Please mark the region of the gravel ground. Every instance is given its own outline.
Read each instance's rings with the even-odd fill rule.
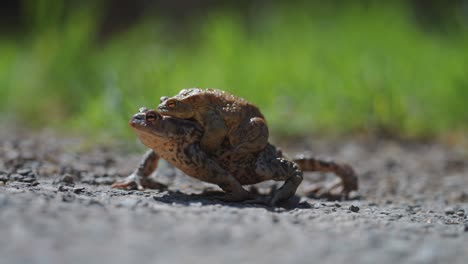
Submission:
[[[404,143],[386,140],[363,140],[353,139],[336,141],[303,139],[295,143],[281,144],[288,154],[309,151],[353,164],[360,176],[360,199],[351,201],[327,201],[304,197],[303,190],[316,181],[332,181],[333,175],[308,174],[295,199],[284,208],[270,208],[262,206],[220,202],[198,194],[203,190],[217,188],[192,179],[164,163],[159,164],[158,180],[169,185],[169,190],[124,191],[111,189],[110,184],[132,172],[140,157],[138,153],[126,151],[122,147],[84,146],[82,140],[58,138],[47,132],[32,136],[27,134],[3,132],[0,136],[0,263],[11,263],[156,263],[382,263],[468,263],[468,164],[466,152],[435,143]],[[260,191],[265,191],[274,183],[268,182],[259,186]]]

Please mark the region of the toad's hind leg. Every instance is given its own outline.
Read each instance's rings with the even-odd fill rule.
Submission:
[[[331,161],[326,161],[310,157],[299,157],[293,161],[298,164],[302,171],[319,172],[331,172],[337,175],[341,180],[341,181],[325,189],[321,188],[316,188],[308,193],[318,193],[319,197],[342,198],[349,199],[349,192],[358,190],[358,179],[356,174],[352,167],[346,164],[338,163]]]
[[[267,146],[269,134],[268,127],[264,119],[259,117],[253,117],[247,122],[241,125],[236,129],[230,132],[228,136],[231,144],[235,149],[233,150],[236,152],[257,152],[263,150]]]
[[[269,179],[278,181],[285,180],[285,182],[273,195],[273,196],[269,202],[270,205],[275,206],[279,202],[284,201],[292,197],[295,193],[298,187],[303,179],[302,172],[297,165],[293,162],[286,159],[277,157],[272,159],[264,159],[260,157],[257,163],[256,173],[261,176],[265,178],[265,181]]]
[[[188,160],[195,171],[198,171],[196,178],[200,180],[218,185],[227,194],[216,197],[222,200],[233,202],[249,200],[255,197],[255,196],[243,188],[239,181],[230,173],[228,171],[221,167],[219,163],[211,158],[208,154],[201,150],[199,144],[193,144],[185,150],[188,157],[191,157]]]
[[[149,176],[156,170],[159,157],[153,150],[148,150],[143,157],[138,167],[127,177],[121,181],[116,182],[110,187],[121,189],[136,189],[142,190],[146,188],[154,189],[158,189],[165,188],[166,186],[151,179]]]

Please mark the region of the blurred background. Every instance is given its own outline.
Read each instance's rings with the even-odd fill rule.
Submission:
[[[256,1],[186,0],[170,1],[126,0],[91,1],[26,0],[22,1],[1,1],[0,6],[0,119],[3,124],[35,129],[49,127],[70,133],[116,137],[131,137],[132,133],[127,125],[128,118],[141,106],[156,107],[161,95],[175,95],[181,88],[195,87],[223,89],[245,98],[259,106],[267,118],[273,135],[291,137],[311,134],[334,135],[383,135],[417,139],[444,138],[455,141],[466,134],[468,127],[468,0],[432,1],[428,0],[388,1],[369,0],[343,1]]]

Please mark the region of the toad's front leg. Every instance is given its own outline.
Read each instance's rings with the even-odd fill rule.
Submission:
[[[200,145],[203,151],[209,154],[214,154],[220,147],[223,141],[226,136],[227,129],[225,123],[223,119],[219,114],[214,112],[212,114],[211,112],[208,114],[209,118],[204,119],[205,131],[200,141]]]
[[[146,188],[153,189],[165,189],[166,187],[165,185],[157,182],[150,178],[150,175],[156,170],[159,157],[153,150],[148,150],[143,157],[137,169],[134,170],[133,173],[128,176],[124,179],[116,182],[110,187],[114,188],[125,189],[137,189],[142,190]]]

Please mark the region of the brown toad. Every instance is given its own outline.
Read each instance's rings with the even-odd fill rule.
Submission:
[[[129,123],[132,128],[142,143],[151,149],[145,156],[137,169],[123,181],[113,184],[113,188],[128,188],[137,185],[138,188],[151,188],[158,185],[148,177],[156,168],[159,157],[164,159],[190,176],[206,182],[216,184],[227,193],[222,199],[230,201],[240,201],[253,200],[272,205],[276,205],[278,201],[286,200],[295,194],[297,188],[303,179],[302,171],[312,171],[333,172],[341,178],[341,196],[346,198],[350,191],[357,190],[358,180],[352,168],[348,165],[318,160],[311,158],[303,158],[291,161],[285,158],[275,146],[269,144],[261,151],[257,153],[250,152],[246,153],[237,152],[230,148],[221,148],[220,156],[209,156],[201,149],[199,143],[203,135],[203,131],[199,124],[191,120],[185,120],[161,115],[155,111],[142,108],[139,113],[133,116]],[[242,186],[258,183],[266,180],[285,181],[284,185],[265,200],[245,190]]]
[[[202,126],[205,132],[202,137],[200,143],[202,149],[210,154],[214,154],[220,147],[226,137],[233,148],[240,152],[257,152],[263,149],[268,143],[269,131],[264,117],[256,106],[243,99],[224,91],[213,89],[190,88],[183,90],[173,97],[162,97],[158,110],[162,115],[166,115],[183,119],[194,119]]]

